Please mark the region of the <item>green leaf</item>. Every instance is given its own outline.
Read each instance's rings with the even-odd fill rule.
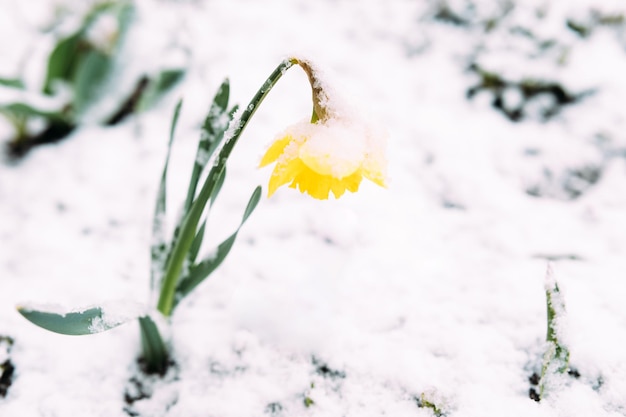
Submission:
[[[9,115],[26,118],[33,117],[40,117],[44,118],[48,120],[63,120],[64,118],[62,114],[58,112],[38,109],[34,107],[29,104],[17,102],[6,105],[0,105],[0,113],[3,113]]]
[[[262,193],[262,186],[257,186],[254,191],[250,198],[244,213],[242,221],[239,227],[239,229],[252,213],[257,206],[260,200]]]
[[[48,59],[47,72],[43,90],[44,93],[49,95],[53,94],[53,83],[58,80],[62,80],[68,82],[73,78],[73,74],[78,61],[82,56],[78,53],[78,47],[81,40],[81,33],[76,33],[58,42]]]
[[[192,204],[186,216],[184,216],[181,225],[177,229],[176,238],[172,245],[172,249],[168,257],[160,295],[157,305],[157,308],[164,316],[169,317],[175,304],[174,298],[177,284],[190,248],[196,235],[196,231],[204,210],[209,199],[212,195],[218,183],[224,169],[225,161],[219,161],[212,167],[198,196]]]
[[[139,318],[143,356],[142,358],[145,362],[147,373],[157,373],[162,375],[165,373],[168,363],[168,351],[155,323],[149,316],[144,316]]]
[[[188,253],[188,258],[189,262],[194,263],[197,256],[201,247],[205,232],[206,226],[206,219],[200,227],[193,241]]]
[[[136,108],[136,112],[142,112],[152,107],[171,89],[182,79],[185,74],[185,69],[169,69],[160,72],[154,79],[150,80],[139,101]]]
[[[232,113],[228,115],[227,110],[230,88],[228,79],[225,79],[219,88],[213,100],[212,104],[203,124],[201,131],[201,135],[191,176],[186,199],[184,206],[184,213],[187,214],[194,199],[199,179],[202,172],[211,158],[213,154],[223,139],[225,132],[232,117]],[[224,178],[221,178],[222,183]]]
[[[219,245],[209,256],[205,257],[202,261],[190,268],[189,274],[180,281],[176,291],[176,300],[179,301],[187,295],[213,272],[224,260],[233,246],[239,231],[245,222],[257,206],[261,198],[262,190],[259,185],[251,195],[240,224],[236,231]]]
[[[210,197],[210,203],[209,201],[210,208],[214,203],[214,202],[218,195],[221,190],[225,180],[227,170],[225,166],[224,168],[221,172],[219,177],[218,178],[212,193]]]
[[[111,57],[97,50],[92,50],[87,53],[76,70],[76,76],[74,80],[74,99],[73,101],[75,116],[78,120],[83,115],[87,108],[95,102],[99,98],[112,67],[112,61]]]
[[[152,231],[151,256],[151,289],[158,290],[160,286],[161,276],[164,270],[167,259],[166,254],[168,247],[165,235],[166,195],[166,181],[168,168],[172,145],[174,140],[175,132],[183,101],[179,100],[175,108],[171,124],[166,157],[159,185],[153,220]]]
[[[232,248],[236,239],[237,233],[234,233],[221,243],[218,246],[214,251],[197,264],[190,268],[188,275],[181,279],[176,290],[176,298],[175,305],[186,296],[211,274],[211,273],[215,271],[224,260]]]
[[[242,112],[240,116],[233,118],[229,125],[224,143],[200,191],[191,205],[180,226],[180,236],[173,245],[167,263],[160,295],[156,308],[166,317],[170,316],[175,304],[176,290],[187,254],[196,235],[196,231],[204,210],[209,199],[213,194],[232,151],[248,123],[269,92],[286,71],[300,61],[294,58],[290,58],[283,61],[276,67],[257,92],[249,104]]]
[[[540,382],[540,399],[545,397],[548,393],[551,385],[558,385],[552,382],[569,371],[569,363],[570,353],[568,348],[562,340],[562,331],[559,326],[561,326],[566,314],[565,303],[554,275],[553,269],[550,263],[547,270],[545,288],[547,311],[547,332],[546,336],[547,348],[544,357]]]
[[[23,90],[26,87],[21,79],[14,78],[16,79],[9,78],[6,78],[0,77],[0,85],[4,86]]]
[[[100,307],[96,307],[80,311],[64,313],[60,313],[28,308],[29,307],[17,307],[18,311],[21,315],[34,324],[47,330],[57,333],[67,335],[84,335],[102,332],[118,326],[137,317],[132,317],[121,319],[110,320],[106,318],[104,310]]]
[[[192,264],[194,263],[197,257],[199,251],[201,247],[205,232],[206,224],[206,218],[196,234],[196,235],[188,252],[188,261]],[[220,178],[217,183],[213,194],[210,199],[209,205],[211,208],[218,194],[221,189],[225,179],[226,173],[226,169],[224,169]],[[176,236],[178,235],[179,229],[177,229],[175,235]]]
[[[116,1],[112,3],[114,8],[114,12],[118,21],[119,27],[119,33],[117,39],[117,47],[123,41],[130,26],[132,24],[135,13],[134,3],[131,1]]]

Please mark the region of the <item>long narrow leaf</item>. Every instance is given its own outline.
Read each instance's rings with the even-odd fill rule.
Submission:
[[[206,226],[206,218],[200,227],[189,250],[188,254],[188,258],[189,262],[194,263],[197,256],[201,247],[205,232]]]
[[[180,281],[176,291],[176,296],[175,305],[186,296],[211,274],[214,270],[215,271],[224,260],[230,251],[238,234],[235,232],[225,240],[211,253],[200,262],[192,267],[187,275]]]
[[[570,353],[568,348],[563,339],[563,328],[566,318],[565,302],[554,275],[553,269],[550,263],[547,269],[545,285],[545,289],[547,310],[547,330],[546,339],[547,349],[545,353],[540,382],[540,400],[548,395],[553,387],[558,385],[558,381],[569,369],[569,363]]]
[[[19,89],[23,89],[26,87],[25,86],[22,80],[18,78],[10,78],[0,77],[0,85],[3,86]]]
[[[184,214],[188,213],[196,193],[197,186],[200,176],[210,159],[222,140],[226,129],[231,118],[227,115],[227,110],[230,88],[228,79],[225,79],[219,88],[213,100],[212,104],[203,124],[196,154],[194,165],[191,176],[184,208]]]
[[[43,90],[45,94],[53,94],[53,86],[56,81],[61,80],[69,82],[75,69],[79,56],[77,53],[79,43],[81,39],[81,34],[77,33],[58,42],[48,59],[47,72]]]
[[[224,134],[224,143],[202,187],[181,224],[180,235],[174,243],[167,263],[157,307],[164,316],[170,317],[175,304],[176,290],[187,254],[196,235],[197,228],[209,198],[214,194],[215,188],[226,165],[228,159],[233,149],[251,118],[269,92],[286,71],[299,61],[294,58],[289,58],[281,62],[269,76],[255,95],[248,106],[242,111],[241,115],[235,114]]]
[[[73,84],[74,94],[73,102],[75,115],[75,118],[80,119],[88,108],[98,99],[103,91],[104,84],[107,80],[113,66],[113,61],[110,56],[94,49],[86,53],[77,66]]]
[[[29,104],[20,102],[4,105],[0,105],[0,112],[26,118],[33,117],[41,117],[48,120],[52,121],[63,120],[63,116],[60,112],[39,109]]]
[[[213,193],[211,194],[209,204],[211,208],[215,201],[215,200],[221,189],[225,180],[227,170],[225,166],[224,168],[221,172],[220,176],[218,177],[217,181],[213,190]]]
[[[143,360],[145,361],[146,371],[149,373],[155,373],[164,374],[168,363],[168,351],[155,323],[149,316],[144,316],[139,318],[143,356]]]
[[[167,255],[167,243],[165,235],[166,197],[166,184],[167,174],[172,145],[174,140],[175,132],[179,117],[182,103],[180,99],[175,108],[171,124],[169,139],[165,161],[158,190],[152,228],[151,259],[151,287],[154,292],[159,289],[162,274],[165,267]]]
[[[21,306],[17,308],[19,313],[28,320],[34,324],[40,327],[53,332],[66,335],[84,335],[97,333],[109,330],[120,325],[137,318],[131,315],[123,317],[119,315],[107,316],[105,310],[101,307],[95,307],[80,311],[62,313],[42,310]]]
[[[215,199],[217,186],[223,182],[225,173],[224,173],[227,156],[217,160],[209,172],[197,197],[194,200],[196,179],[192,178],[188,196],[191,196],[191,205],[187,208],[185,204],[184,214],[175,229],[174,238],[172,242],[171,250],[168,254],[163,282],[157,305],[158,310],[166,316],[171,314],[174,303],[175,290],[190,248],[197,234],[197,228],[205,209],[206,205],[210,198]],[[220,133],[218,144],[226,134]],[[227,115],[227,121],[232,119],[232,113]],[[201,172],[201,167],[197,175]]]
[[[206,217],[196,234],[196,235],[189,250],[187,259],[190,264],[194,263],[196,259],[202,244],[204,238],[206,226]],[[213,194],[210,199],[209,206],[212,207],[214,201],[222,187],[226,174],[226,169],[224,169],[220,178],[217,183]],[[176,236],[179,230],[177,228],[175,235]]]
[[[142,112],[152,107],[171,89],[182,79],[185,74],[185,69],[168,69],[162,71],[153,78],[149,80],[147,86],[141,95],[136,105],[135,110],[137,112]]]
[[[202,261],[190,268],[189,274],[180,281],[176,291],[176,300],[179,301],[187,295],[197,286],[209,276],[224,260],[233,246],[239,231],[245,222],[257,206],[261,198],[262,190],[259,185],[252,194],[246,208],[241,222],[236,231],[221,243],[209,256],[205,257]]]

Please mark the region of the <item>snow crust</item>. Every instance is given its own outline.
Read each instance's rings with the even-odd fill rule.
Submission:
[[[625,14],[624,5],[610,1],[516,1],[508,12],[504,2],[448,1],[448,8],[464,19],[459,25],[441,17],[442,2],[374,1],[210,1],[176,2],[138,0],[137,21],[130,29],[116,88],[132,85],[132,78],[172,52],[186,55],[190,67],[183,83],[154,110],[114,127],[85,126],[58,144],[39,147],[20,163],[0,162],[0,333],[16,340],[9,355],[16,371],[6,398],[0,398],[0,416],[90,416],[123,417],[136,412],[143,416],[433,416],[433,410],[418,405],[423,395],[451,417],[617,417],[626,415],[626,286],[624,282],[626,239],[626,197],[625,30],[623,24],[592,26],[586,38],[567,27],[567,19],[588,25],[600,16]],[[244,106],[277,64],[291,50],[312,58],[348,96],[377,116],[389,132],[388,165],[393,182],[387,190],[364,183],[359,192],[336,201],[315,201],[287,189],[262,202],[241,231],[230,255],[217,272],[181,303],[172,320],[170,340],[176,364],[163,379],[143,376],[136,362],[140,344],[137,325],[87,337],[71,338],[42,331],[24,320],[13,308],[21,300],[48,300],[68,307],[117,298],[148,300],[152,214],[173,109],[179,97],[185,97],[169,168],[168,207],[177,207],[184,199],[202,121],[216,89],[226,75],[231,79],[231,100]],[[303,72],[292,69],[283,77],[254,116],[229,160],[228,177],[208,221],[205,254],[238,226],[251,189],[267,180],[267,171],[255,170],[264,145],[287,125],[311,114],[310,88]],[[0,75],[23,74],[33,86],[46,68],[23,57],[42,57],[54,46],[49,28],[57,6],[71,11],[77,4],[42,1],[0,3]],[[566,307],[570,364],[581,376],[570,376],[541,403],[529,398],[534,373],[540,373],[546,335],[545,267],[553,261]],[[527,78],[557,83],[570,92],[594,91],[543,121],[543,111],[554,103],[551,96],[526,101],[524,118],[514,123],[493,106],[494,94],[484,89],[468,100],[466,91],[481,82],[472,62],[512,83],[502,99],[512,107],[524,102],[515,86]],[[127,404],[123,394],[135,392],[137,379],[151,396]],[[0,120],[0,141],[9,140],[11,126]],[[168,210],[168,224],[174,224],[175,210]]]

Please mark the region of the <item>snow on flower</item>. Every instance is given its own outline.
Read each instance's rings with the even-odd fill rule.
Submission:
[[[386,133],[356,117],[349,111],[344,111],[327,83],[321,79],[319,71],[308,61],[294,58],[294,62],[301,66],[307,74],[312,87],[314,108],[312,122],[302,121],[289,127],[277,137],[267,150],[260,163],[260,168],[276,162],[269,184],[268,196],[272,196],[278,188],[286,184],[317,199],[328,199],[331,192],[337,198],[341,197],[346,190],[356,193],[364,177],[381,186],[386,187],[386,160],[385,155]]]
[[[320,123],[301,122],[287,128],[273,143],[262,158],[260,167],[276,162],[269,184],[269,197],[280,187],[289,183],[291,188],[295,188],[317,199],[328,199],[331,191],[337,199],[347,191],[354,192],[358,190],[363,177],[368,179],[381,186],[385,186],[386,163],[384,149],[385,136],[373,136],[367,126],[361,126],[345,121],[333,119]]]

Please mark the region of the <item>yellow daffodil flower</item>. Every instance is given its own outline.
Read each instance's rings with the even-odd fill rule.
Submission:
[[[287,184],[317,199],[328,199],[331,192],[337,198],[341,197],[346,191],[357,192],[363,177],[385,188],[386,162],[384,150],[387,136],[353,116],[345,116],[349,112],[339,111],[328,88],[321,82],[317,71],[313,70],[310,63],[305,61],[297,61],[309,77],[313,91],[314,116],[312,122],[304,121],[291,126],[278,136],[268,149],[260,162],[260,167],[276,163],[269,182],[268,197],[280,187]]]
[[[381,186],[385,186],[385,162],[383,146],[368,135],[364,129],[359,129],[332,119],[332,122],[316,123],[302,122],[289,127],[271,145],[260,162],[261,167],[276,162],[269,184],[269,197],[280,187],[287,184],[317,199],[327,199],[331,191],[337,199],[347,191],[354,192],[358,190],[363,177],[368,179]]]

